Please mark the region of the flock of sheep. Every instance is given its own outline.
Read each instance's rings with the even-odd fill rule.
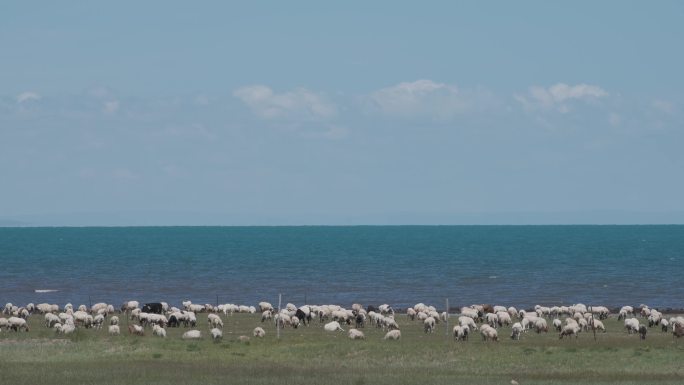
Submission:
[[[279,328],[309,326],[314,320],[323,326],[325,332],[344,332],[343,326],[348,327],[347,334],[350,339],[357,340],[366,339],[362,329],[368,326],[384,330],[384,340],[400,340],[401,330],[395,319],[395,310],[387,304],[365,307],[355,303],[349,310],[337,305],[305,305],[298,307],[290,303],[279,311],[267,302],[260,302],[257,307],[244,305],[226,304],[215,306],[208,304],[195,304],[190,301],[183,301],[181,308],[170,306],[165,302],[141,304],[137,301],[127,301],[117,308],[107,303],[98,303],[91,306],[80,305],[76,308],[70,303],[60,308],[58,305],[43,303],[36,305],[32,303],[19,307],[9,303],[4,306],[2,313],[10,318],[0,317],[0,331],[8,330],[29,332],[28,318],[38,314],[43,316],[45,327],[63,335],[72,334],[79,328],[107,329],[109,335],[116,336],[121,334],[120,317],[128,317],[127,328],[130,334],[141,336],[149,329],[154,335],[165,339],[167,327],[181,327],[190,328],[181,337],[188,340],[201,339],[203,334],[198,328],[196,313],[207,313],[208,333],[214,341],[222,340],[224,324],[220,313],[226,316],[236,313],[261,314],[261,323],[272,322]],[[439,313],[435,307],[420,303],[405,310],[408,320],[421,324],[424,333],[433,333],[440,322],[456,321],[451,332],[455,341],[467,341],[470,335],[478,331],[484,341],[499,341],[499,328],[506,326],[511,328],[511,339],[518,340],[527,332],[546,333],[551,328],[559,333],[559,338],[578,336],[582,331],[607,332],[602,321],[610,316],[609,308],[602,306],[588,307],[582,304],[549,307],[537,305],[529,311],[504,306],[476,305],[461,308],[459,313],[453,316],[445,312]],[[626,333],[637,334],[644,340],[649,328],[658,327],[664,332],[670,332],[677,338],[684,336],[684,316],[665,318],[662,313],[645,305],[636,308],[624,305],[617,314],[617,320],[623,320]],[[253,329],[252,336],[260,339],[266,335],[264,328],[258,326]],[[239,341],[248,341],[250,336],[239,336]]]

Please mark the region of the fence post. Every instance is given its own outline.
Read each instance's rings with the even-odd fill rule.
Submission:
[[[280,337],[280,320],[281,314],[280,312],[281,310],[282,294],[279,294],[278,307],[278,313],[276,317],[277,338],[279,341]]]
[[[447,342],[448,341],[449,331],[449,301],[447,297],[446,302],[446,308],[445,313],[446,311],[446,317],[445,321],[446,327],[445,334],[447,338]]]

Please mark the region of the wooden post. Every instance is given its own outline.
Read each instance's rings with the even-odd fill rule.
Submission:
[[[277,335],[277,339],[280,339],[280,319],[281,315],[280,312],[281,310],[282,294],[279,294],[278,308],[278,312],[276,320]]]
[[[592,309],[592,306],[589,306],[588,309],[590,313],[590,327],[592,328],[594,340],[596,341],[596,331],[594,325],[594,317]]]
[[[449,317],[449,301],[447,297],[446,302],[446,311],[445,309],[446,315],[446,321],[445,319],[446,329],[445,334],[447,338],[447,342],[448,341],[449,333],[449,321],[448,323]]]

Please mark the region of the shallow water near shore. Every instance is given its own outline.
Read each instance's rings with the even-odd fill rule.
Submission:
[[[126,299],[145,301],[165,300],[175,304],[184,299],[199,303],[255,303],[264,299],[276,303],[281,292],[284,302],[305,303],[376,304],[384,302],[400,307],[424,302],[443,306],[447,297],[451,306],[479,303],[491,303],[524,307],[536,304],[569,304],[579,302],[612,306],[643,303],[660,308],[684,308],[683,262],[684,252],[684,226],[451,226],[171,227],[89,228],[0,228],[0,302],[26,303],[30,302],[73,303],[103,302],[118,303]]]

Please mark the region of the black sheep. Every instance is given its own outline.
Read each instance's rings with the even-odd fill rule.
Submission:
[[[161,314],[162,314],[163,308],[161,303],[146,303],[142,308],[142,312],[148,313]]]

